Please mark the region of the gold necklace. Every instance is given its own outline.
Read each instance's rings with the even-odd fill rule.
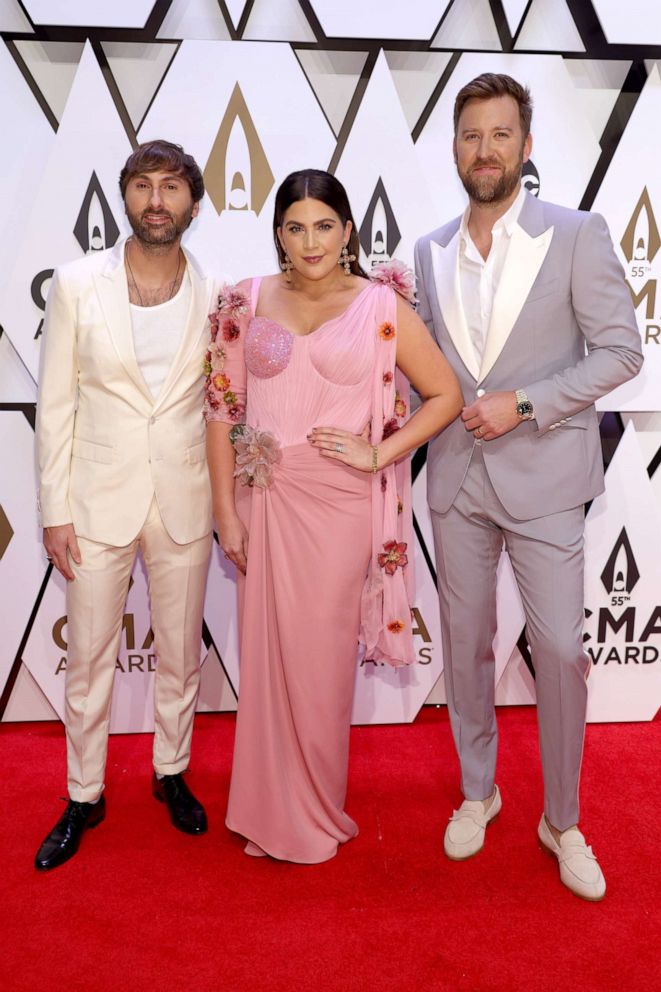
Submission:
[[[129,254],[128,250],[125,250],[125,258],[134,288],[137,294],[141,308],[145,306],[130,263]],[[172,282],[169,296],[164,302],[169,302],[173,297],[180,270],[181,258],[181,249],[178,252],[178,258],[177,267],[174,279]],[[129,243],[128,241],[127,248]]]

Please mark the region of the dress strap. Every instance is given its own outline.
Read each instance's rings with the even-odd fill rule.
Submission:
[[[255,315],[256,311],[262,277],[254,277],[251,281],[251,306],[252,314]]]

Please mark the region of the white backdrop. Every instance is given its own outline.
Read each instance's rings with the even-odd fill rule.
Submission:
[[[160,136],[177,141],[197,158],[209,189],[186,243],[209,270],[241,277],[275,270],[270,230],[275,189],[287,173],[301,167],[331,168],[347,187],[361,236],[363,265],[393,254],[410,264],[416,237],[462,211],[465,200],[451,158],[452,106],[457,89],[480,71],[506,71],[531,86],[535,104],[532,165],[526,181],[536,194],[568,206],[598,209],[606,217],[636,303],[646,362],[642,376],[603,399],[605,452],[610,457],[606,493],[589,508],[586,531],[586,647],[591,656],[589,720],[651,720],[661,704],[661,471],[656,471],[661,449],[661,249],[660,112],[661,9],[655,0],[637,0],[635,17],[622,18],[618,0],[592,0],[576,23],[565,0],[469,0],[343,3],[338,0],[176,0],[68,3],[0,1],[0,118],[7,145],[2,160],[0,271],[0,441],[0,586],[3,606],[0,639],[0,716],[5,720],[62,718],[67,623],[61,581],[48,572],[39,543],[32,444],[42,316],[52,269],[61,262],[110,245],[127,230],[116,179],[134,143]],[[357,668],[355,722],[411,721],[425,701],[443,702],[441,648],[430,523],[426,506],[424,457],[414,461],[417,664],[404,672],[370,664]],[[154,656],[143,565],[138,562],[128,599],[113,702],[112,731],[151,729]],[[239,683],[234,577],[216,549],[209,578],[201,656],[204,660],[200,710],[234,709]],[[521,606],[506,553],[499,570],[496,664],[497,700],[501,705],[532,702],[534,690]]]

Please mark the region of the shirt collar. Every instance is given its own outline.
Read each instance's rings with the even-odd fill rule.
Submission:
[[[526,190],[522,184],[516,198],[508,209],[495,223],[493,227],[494,232],[504,228],[508,237],[511,237],[514,229],[516,225],[527,195],[528,195]],[[468,229],[468,223],[470,215],[470,202],[466,208],[462,217],[460,227],[460,235],[465,245],[471,241],[470,235]]]

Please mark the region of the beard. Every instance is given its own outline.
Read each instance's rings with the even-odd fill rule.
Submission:
[[[155,211],[151,210],[142,211],[139,215],[126,210],[127,217],[137,240],[145,247],[167,247],[178,241],[189,226],[192,219],[193,204],[181,214],[176,215],[164,210]],[[144,218],[148,215],[168,216],[169,223],[157,226],[149,225]]]
[[[473,202],[484,204],[496,204],[509,198],[520,182],[523,164],[523,150],[522,148],[517,164],[510,169],[503,167],[501,162],[494,159],[477,160],[469,171],[463,171],[458,167],[459,176],[466,191]],[[493,166],[502,170],[499,176],[481,175],[473,175],[472,170],[487,166]]]

